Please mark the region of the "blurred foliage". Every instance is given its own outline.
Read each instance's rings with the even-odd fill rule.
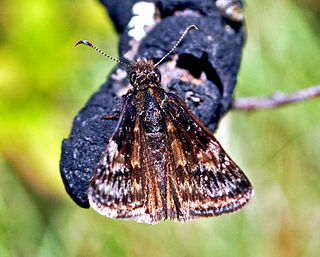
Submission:
[[[318,256],[320,251],[320,178],[320,143],[319,98],[273,110],[245,113],[231,112],[224,121],[219,130],[229,129],[228,138],[221,138],[226,149],[253,182],[255,195],[251,203],[241,211],[234,214],[182,224],[166,222],[153,226],[127,221],[110,220],[99,215],[92,210],[80,209],[66,194],[59,172],[60,147],[62,139],[68,136],[73,118],[89,97],[105,80],[107,75],[115,64],[85,48],[74,48],[74,43],[81,39],[89,39],[113,56],[117,56],[117,36],[104,8],[98,2],[91,0],[79,1],[5,0],[0,3],[0,165],[1,172],[0,187],[0,256],[255,256]],[[277,91],[289,92],[320,83],[319,19],[315,8],[308,8],[313,1],[250,1],[246,3],[248,39],[244,52],[236,96],[267,95]]]

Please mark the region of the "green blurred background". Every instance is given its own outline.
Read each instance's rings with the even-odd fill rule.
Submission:
[[[315,99],[272,110],[252,112],[230,112],[224,120],[218,135],[227,151],[247,174],[255,188],[255,195],[251,203],[239,212],[217,218],[203,219],[184,224],[166,222],[153,226],[133,222],[108,219],[90,210],[79,208],[66,194],[59,172],[60,147],[62,139],[68,137],[73,118],[89,97],[106,79],[114,64],[86,48],[74,48],[74,43],[81,39],[89,39],[113,56],[117,56],[117,45],[118,37],[102,5],[93,0],[72,1],[44,0],[2,0],[0,4],[0,244],[0,256],[254,256],[320,256],[320,99]],[[248,0],[246,10],[248,37],[238,81],[236,96],[268,95],[276,91],[290,92],[320,83],[320,22],[319,15],[320,5],[317,0],[288,1]]]

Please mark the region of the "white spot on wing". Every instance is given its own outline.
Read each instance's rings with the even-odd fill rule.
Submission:
[[[110,159],[111,163],[112,162],[114,157],[118,154],[118,145],[114,142],[116,141],[111,140],[108,146],[108,151]]]

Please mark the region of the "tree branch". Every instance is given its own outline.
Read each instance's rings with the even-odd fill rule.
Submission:
[[[232,107],[233,110],[248,111],[263,109],[269,109],[278,107],[292,103],[307,100],[313,98],[320,97],[320,84],[315,86],[296,91],[290,94],[285,93],[281,92],[277,92],[272,95],[268,97],[256,97],[238,98],[233,100]]]

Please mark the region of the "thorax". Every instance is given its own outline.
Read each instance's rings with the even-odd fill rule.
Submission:
[[[161,133],[165,132],[165,120],[166,110],[165,112],[167,100],[165,92],[162,88],[158,87],[149,87],[145,89],[137,91],[135,93],[136,104],[138,109],[138,114],[142,123],[144,131],[147,133]]]

